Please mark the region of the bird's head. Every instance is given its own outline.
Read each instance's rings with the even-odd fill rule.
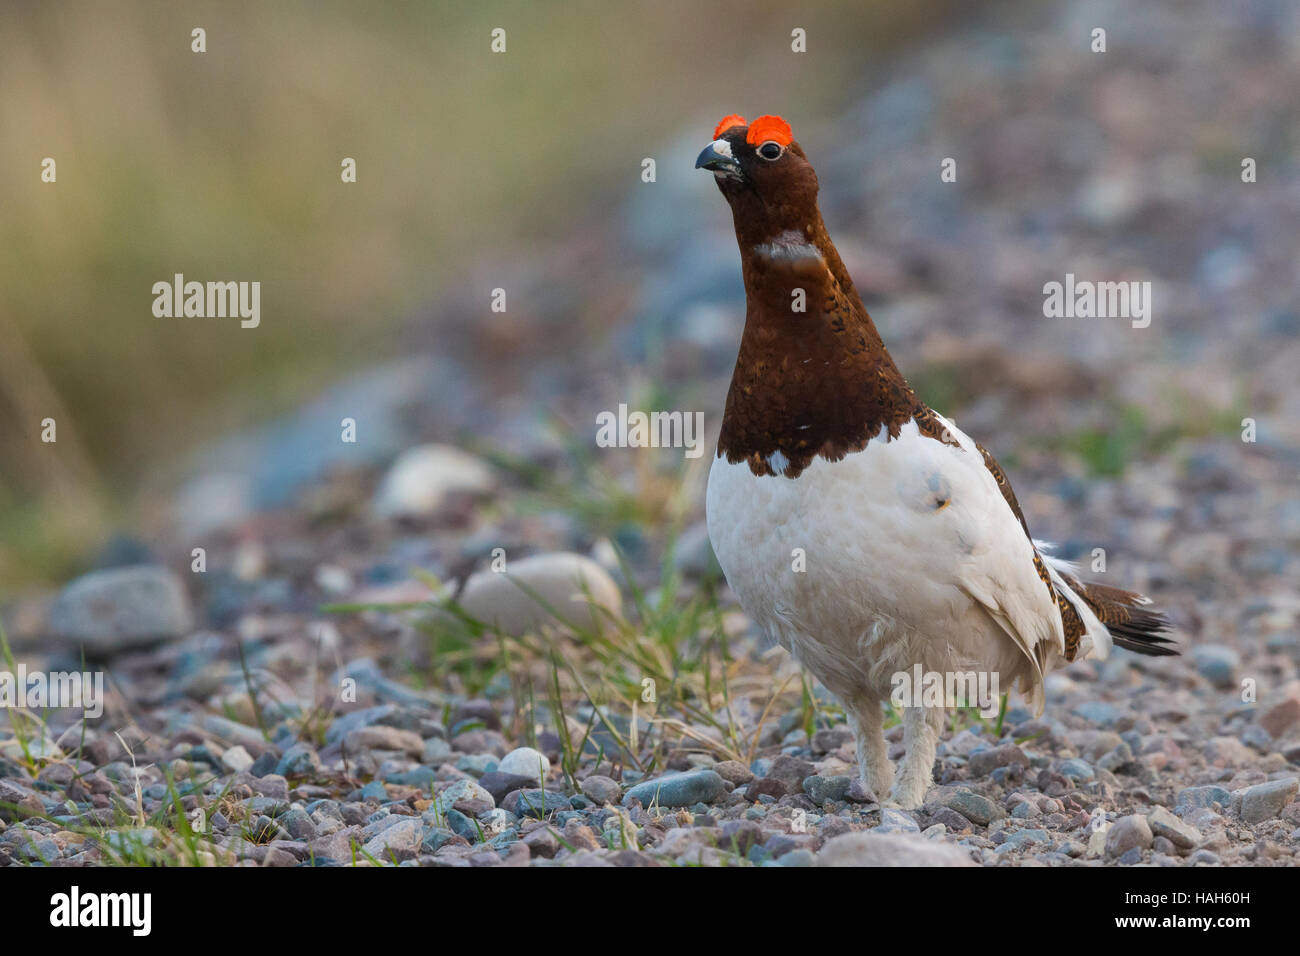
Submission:
[[[738,232],[748,233],[759,241],[793,229],[803,231],[817,216],[817,176],[798,143],[793,140],[790,125],[778,116],[764,115],[749,123],[740,115],[729,115],[715,127],[713,141],[699,154],[695,166],[714,173],[718,187],[732,208]]]

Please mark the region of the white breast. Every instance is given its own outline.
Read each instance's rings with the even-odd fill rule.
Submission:
[[[838,463],[816,458],[797,478],[754,475],[746,465],[714,459],[707,492],[707,528],[719,562],[748,615],[794,653],[833,692],[842,697],[870,688],[887,697],[890,675],[919,663],[928,671],[996,670],[1004,691],[1018,678],[1035,704],[1041,700],[1040,663],[1048,647],[1064,647],[1059,613],[1034,567],[1033,548],[971,440],[946,421],[957,447],[923,436],[912,421],[891,441],[884,433]]]

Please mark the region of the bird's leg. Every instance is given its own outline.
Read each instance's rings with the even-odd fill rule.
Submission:
[[[885,799],[893,785],[894,771],[888,756],[888,749],[883,733],[883,714],[879,701],[872,700],[858,702],[845,708],[855,736],[860,780],[879,799]]]
[[[899,774],[891,795],[891,801],[904,809],[914,809],[920,806],[931,784],[938,736],[936,724],[942,721],[943,712],[941,708],[910,707],[905,708],[903,721],[905,754],[900,763]]]

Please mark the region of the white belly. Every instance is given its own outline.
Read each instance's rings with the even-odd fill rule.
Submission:
[[[1024,643],[1008,635],[1007,620],[1015,620],[1029,647],[1049,636],[1054,605],[1033,568],[1033,548],[971,441],[952,428],[961,448],[923,436],[911,421],[895,440],[873,439],[866,448],[834,463],[817,458],[796,478],[754,475],[745,464],[714,458],[707,491],[707,527],[718,560],[747,613],[837,695],[888,697],[891,675],[920,665],[928,671],[996,670],[1004,692],[1020,677],[1041,684]]]

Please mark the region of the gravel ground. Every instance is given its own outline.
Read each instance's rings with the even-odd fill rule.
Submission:
[[[1047,713],[1036,720],[1013,700],[1000,722],[959,715],[941,742],[934,789],[916,812],[882,807],[853,780],[853,740],[837,709],[746,621],[717,575],[702,527],[702,471],[671,452],[586,452],[595,428],[543,429],[544,415],[581,424],[655,386],[674,408],[703,408],[715,428],[744,308],[722,203],[682,172],[632,195],[620,211],[518,264],[508,321],[468,302],[442,302],[426,320],[451,350],[371,370],[266,429],[220,441],[197,459],[189,482],[158,492],[138,535],[112,542],[90,572],[55,593],[23,596],[5,616],[16,659],[36,671],[101,669],[109,675],[104,716],[83,721],[63,710],[0,727],[0,865],[165,862],[267,865],[1296,865],[1300,848],[1300,502],[1295,493],[1300,454],[1300,321],[1294,290],[1300,14],[1286,3],[1126,5],[1076,4],[998,27],[964,27],[865,78],[857,106],[820,124],[789,117],[819,171],[828,223],[899,364],[930,401],[987,444],[1009,471],[1032,529],[1088,568],[1102,549],[1107,567],[1091,576],[1151,592],[1173,617],[1184,656],[1084,662],[1050,678]],[[1153,321],[1043,319],[1041,286],[1069,274],[1154,281]],[[362,423],[357,445],[332,440],[344,414]],[[1108,27],[1110,53],[1087,51],[1092,26]],[[669,156],[690,157],[704,136],[690,129]],[[957,158],[958,182],[939,184],[938,161]],[[1258,160],[1258,183],[1240,182],[1241,157]]]

